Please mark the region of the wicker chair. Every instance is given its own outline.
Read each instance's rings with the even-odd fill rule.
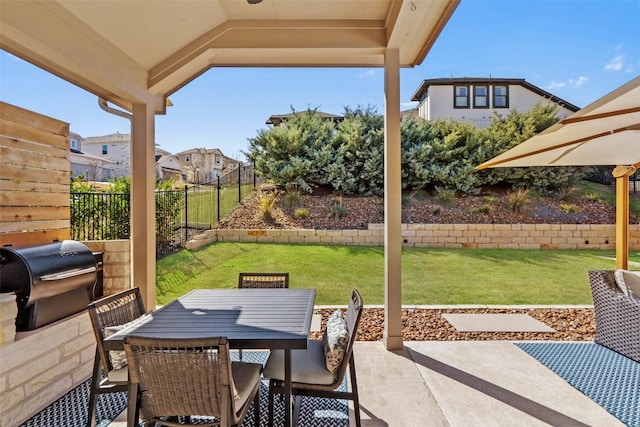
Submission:
[[[240,272],[238,278],[238,289],[247,288],[289,288],[289,273],[260,273]],[[242,349],[239,349],[239,359],[243,361],[243,354]]]
[[[238,288],[289,288],[289,273],[252,273],[240,272],[238,279]]]
[[[596,324],[596,332],[594,341],[640,363],[640,300],[624,294],[616,284],[614,270],[594,270],[589,272],[589,276],[593,299]]]
[[[255,425],[259,426],[259,393],[262,364],[235,362],[230,362],[228,341],[226,337],[170,339],[149,338],[128,336],[124,342],[129,368],[130,379],[128,425],[137,427],[138,419],[141,415],[145,423],[152,421],[158,424],[168,426],[183,426],[176,420],[183,416],[187,416],[189,421],[201,426],[224,426],[237,425],[243,420],[253,400],[254,408]],[[215,421],[208,423],[193,419],[195,415],[205,417],[216,417]]]
[[[310,340],[307,350],[293,350],[291,360],[292,392],[296,399],[294,410],[294,425],[296,425],[300,409],[300,396],[310,396],[328,398],[353,400],[356,425],[360,427],[361,422],[353,348],[354,343],[363,308],[362,298],[359,292],[354,288],[345,316],[348,334],[347,342],[343,358],[335,373],[331,373],[326,367],[323,340]],[[269,391],[269,425],[273,425],[273,417],[274,395],[284,393],[284,351],[272,351],[265,366],[264,376],[270,378]],[[350,386],[350,391],[341,391],[337,390],[342,383],[348,367],[349,368]]]
[[[91,385],[88,412],[88,425],[92,427],[96,424],[97,410],[97,398],[99,394],[127,391],[128,377],[128,371],[127,367],[114,366],[108,351],[103,348],[103,343],[108,328],[125,324],[142,316],[145,311],[139,288],[132,288],[104,298],[89,304],[88,311],[92,324],[97,343]]]

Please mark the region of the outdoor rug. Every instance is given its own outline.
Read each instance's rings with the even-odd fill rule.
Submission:
[[[56,401],[27,421],[21,427],[74,427],[87,426],[87,411],[91,380],[89,379]],[[303,397],[300,409],[299,426],[312,427],[318,426],[329,427],[349,427],[348,401],[344,400]],[[111,393],[98,396],[98,427],[108,426],[127,406],[127,393]],[[260,413],[261,415],[260,424],[266,427],[268,420],[268,380],[263,379],[261,385]],[[257,363],[265,363],[269,353],[262,351],[243,351],[243,361]],[[274,426],[282,426],[284,422],[284,404],[276,397],[274,404]],[[253,409],[250,408],[243,425],[245,427],[253,427]],[[347,384],[346,378],[340,388],[346,390]],[[237,361],[237,352],[232,352],[232,359]]]
[[[561,377],[571,385],[593,400],[629,427],[640,427],[640,364],[620,354],[600,345],[593,343],[565,343],[561,342],[549,343],[539,343],[516,343],[516,345]]]

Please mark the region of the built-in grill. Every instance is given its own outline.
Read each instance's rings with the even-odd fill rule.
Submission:
[[[16,322],[16,331],[26,331],[35,329],[81,311],[85,309],[91,300],[97,297],[96,290],[101,293],[102,284],[98,282],[98,273],[103,267],[97,263],[98,257],[84,244],[71,240],[64,240],[41,245],[17,247],[7,246],[0,248],[0,293],[16,292],[18,311]],[[102,256],[100,252],[99,259],[101,265]]]

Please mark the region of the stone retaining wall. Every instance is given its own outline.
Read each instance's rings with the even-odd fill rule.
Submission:
[[[544,249],[590,249],[615,250],[615,225],[563,224],[402,224],[402,234],[405,247],[487,248]],[[371,246],[382,246],[384,242],[384,224],[370,224],[367,230],[335,230],[289,229],[243,230],[219,229],[209,230],[188,242],[186,248],[193,250],[217,241],[234,242],[302,243],[311,244],[329,244]],[[629,245],[632,250],[640,250],[640,225],[630,225]]]

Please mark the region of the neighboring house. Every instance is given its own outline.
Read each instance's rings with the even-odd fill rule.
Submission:
[[[338,123],[344,120],[344,117],[318,111],[306,110],[307,111],[296,112],[285,114],[274,115],[270,116],[266,123],[275,127],[279,126],[281,123],[286,121],[293,116],[300,114],[308,114],[311,112],[315,115],[319,116],[325,120],[329,120],[335,122],[333,123]]]
[[[113,178],[113,168],[116,163],[106,159],[82,152],[83,138],[78,134],[70,131],[70,162],[71,172],[73,177],[83,175],[87,180],[94,181],[104,181]]]
[[[219,176],[223,175],[226,171],[235,168],[234,164],[238,162],[224,155],[219,149],[195,148],[177,153],[175,155],[181,165],[181,168],[188,183],[202,183],[215,181]]]
[[[182,169],[182,165],[175,156],[163,150],[156,149],[156,178],[165,181],[171,180],[175,183],[183,183],[187,182],[187,177]]]
[[[416,109],[419,117],[429,120],[444,119],[450,119],[473,122],[476,127],[484,127],[489,126],[494,112],[505,117],[512,109],[522,113],[528,111],[537,103],[552,103],[559,106],[558,117],[562,119],[579,110],[578,107],[522,79],[510,78],[479,78],[464,77],[460,78],[441,78],[424,80],[413,96],[411,100],[419,103]]]
[[[122,134],[118,133],[96,137],[90,137],[84,138],[82,145],[85,153],[113,162],[113,178],[124,176],[130,176],[131,172],[131,138],[129,134]]]

